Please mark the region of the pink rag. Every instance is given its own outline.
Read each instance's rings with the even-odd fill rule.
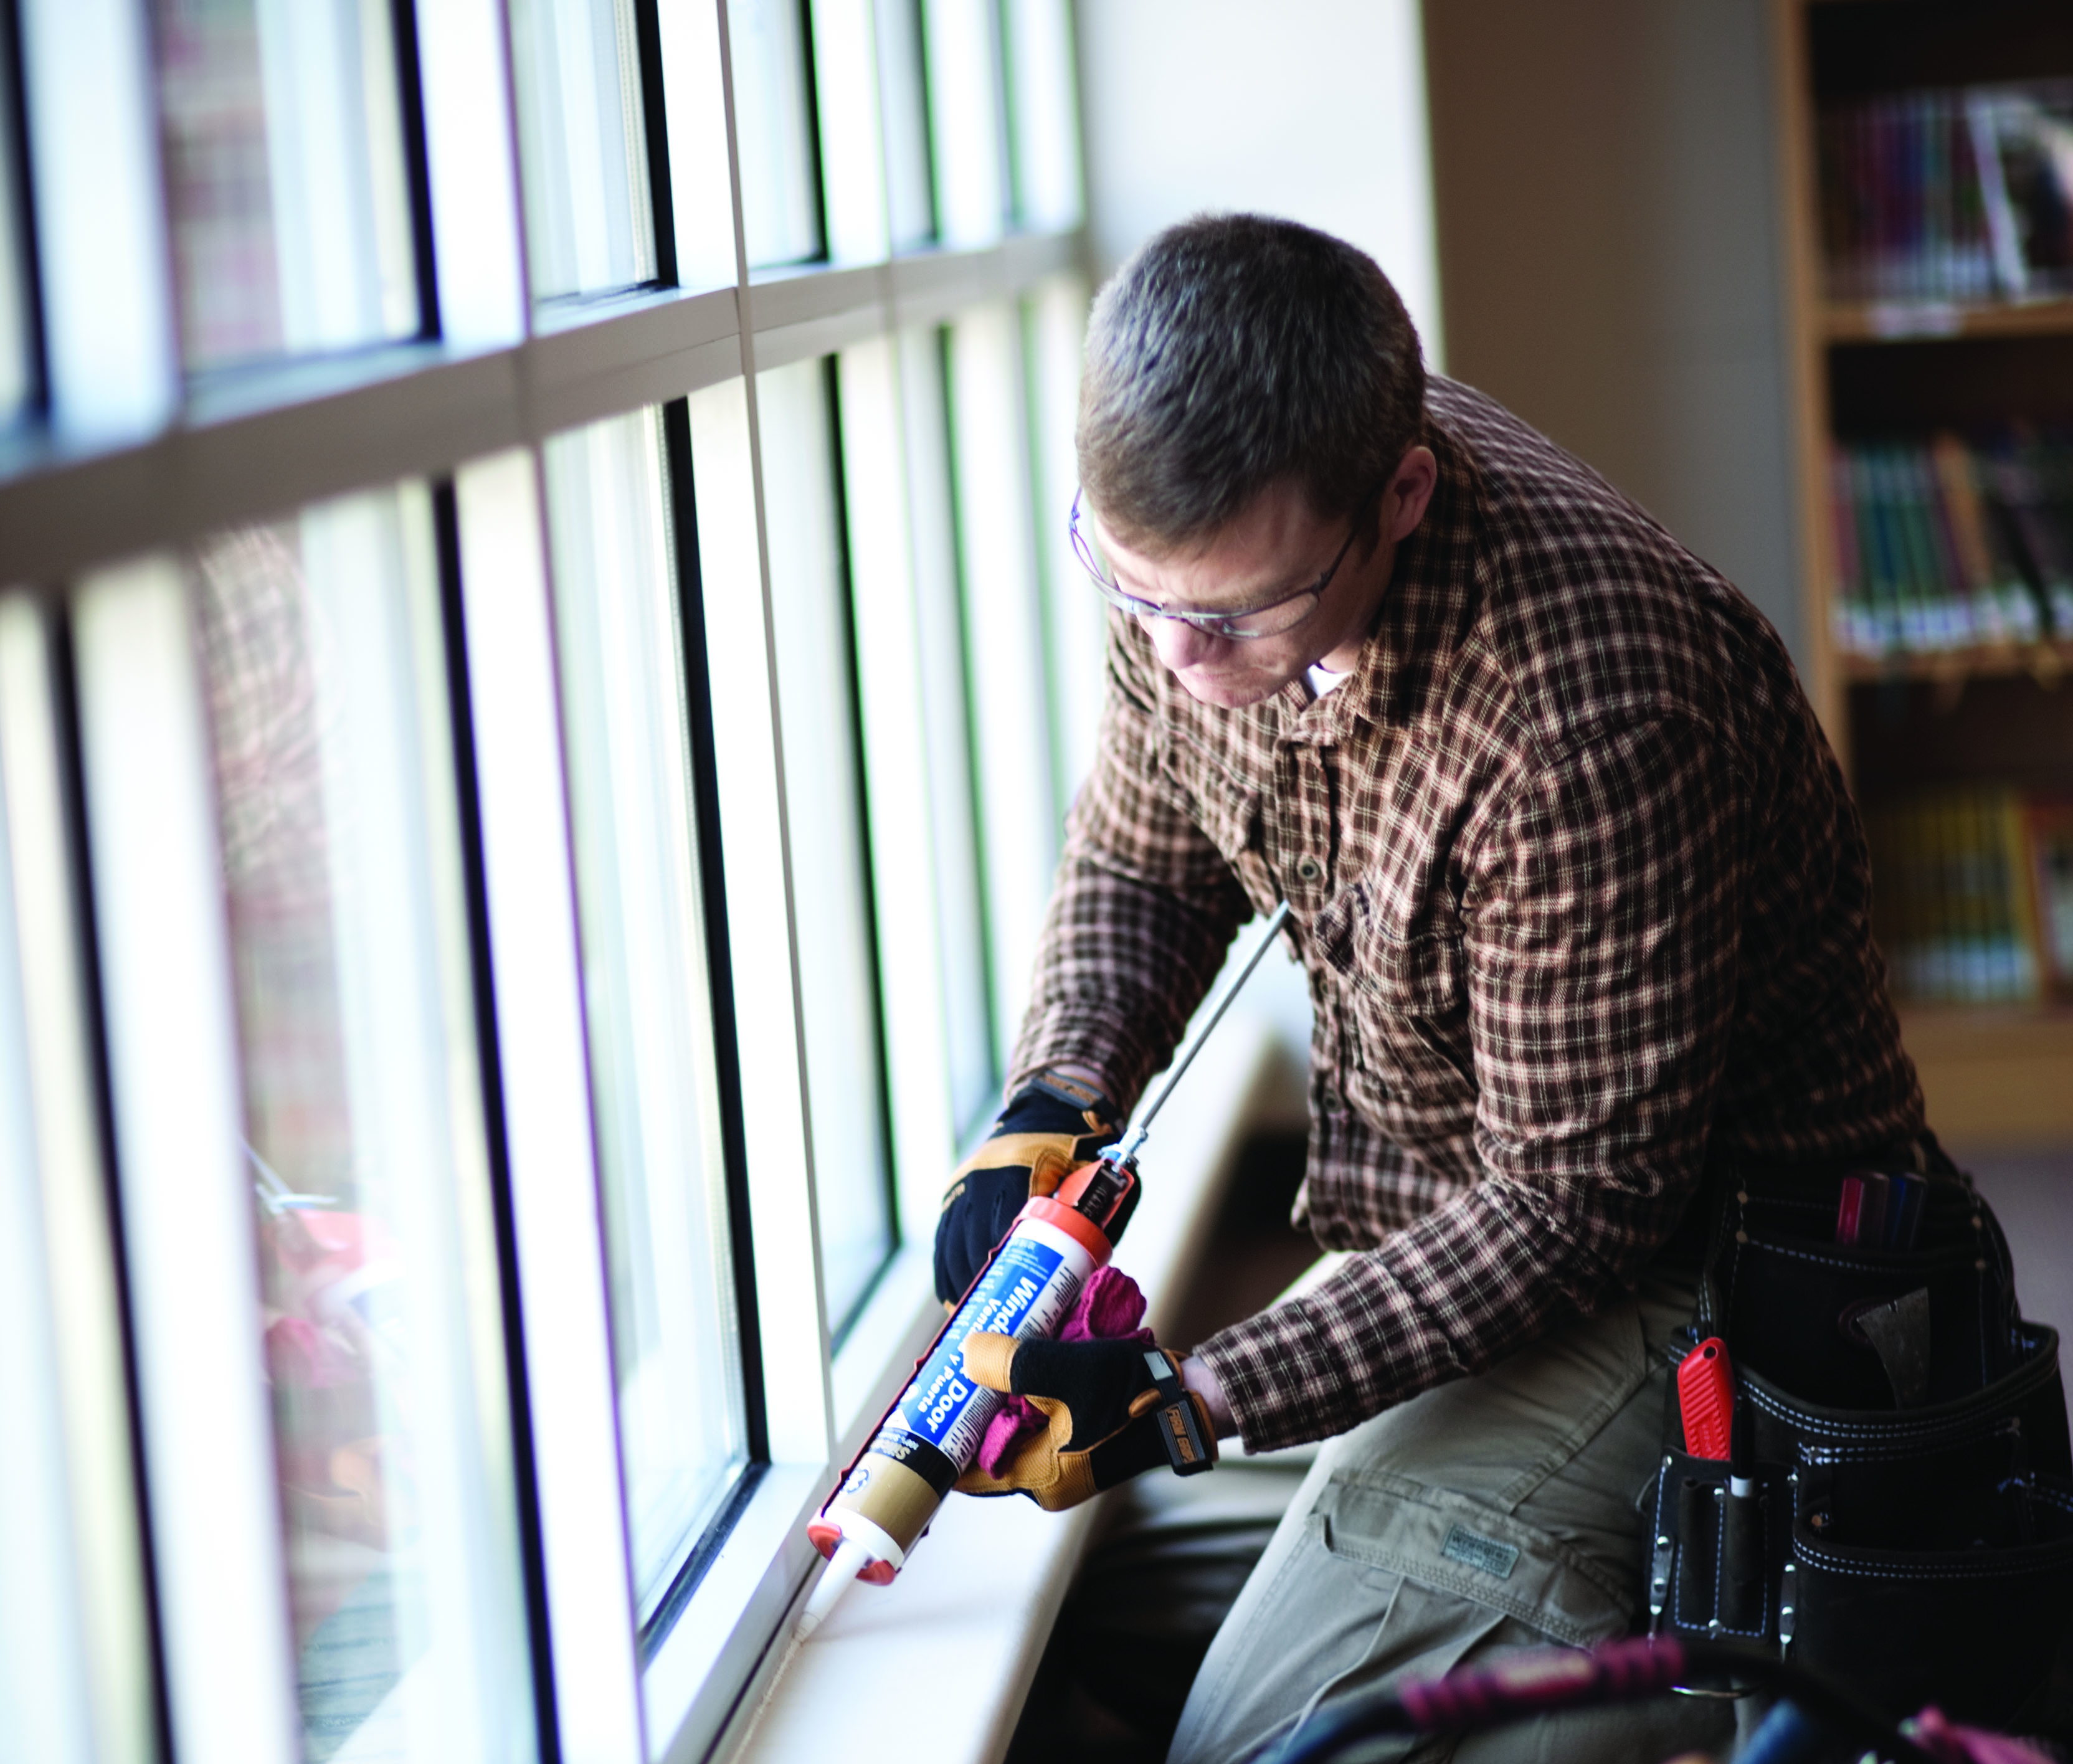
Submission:
[[[1152,1342],[1153,1332],[1140,1327],[1147,1302],[1134,1280],[1110,1266],[1098,1269],[1084,1287],[1055,1337],[1064,1342],[1126,1339]],[[990,1423],[982,1440],[978,1463],[987,1476],[999,1478],[1004,1463],[1022,1438],[1045,1427],[1046,1417],[1024,1399],[1011,1396]]]
[[[1951,1723],[1931,1705],[1905,1724],[1902,1730],[1925,1750],[1953,1764],[2047,1764],[2046,1754],[2020,1741]]]

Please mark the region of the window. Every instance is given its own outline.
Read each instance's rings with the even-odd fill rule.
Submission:
[[[921,0],[876,0],[884,161],[890,243],[894,250],[908,250],[931,241],[936,232],[934,193],[932,187],[927,84],[924,70]]]
[[[1068,512],[1078,484],[1075,438],[1080,365],[1090,292],[1081,276],[1070,274],[1050,278],[1024,299],[1024,330],[1036,494],[1035,534],[1042,573],[1052,737],[1051,767],[1061,821],[1093,762],[1106,674],[1106,611],[1069,546],[1065,530]]]
[[[712,1020],[705,1006],[708,973],[671,528],[664,477],[661,415],[650,410],[552,438],[545,450],[559,670],[579,904],[593,1115],[604,1197],[620,1442],[638,1615],[649,1619],[744,1454],[745,1428]]]
[[[991,0],[922,0],[930,139],[933,152],[935,210],[941,242],[957,248],[983,247],[1002,236],[1011,208],[999,9]]]
[[[1066,0],[1020,0],[1000,9],[1008,34],[1005,46],[1014,208],[1019,224],[1031,228],[1061,228],[1078,223],[1082,208],[1070,10]]]
[[[23,169],[15,163],[20,136],[14,113],[14,49],[10,31],[0,28],[0,429],[4,429],[23,411],[35,389],[33,333]]]
[[[534,299],[543,301],[624,289],[656,278],[657,236],[650,186],[638,31],[633,0],[512,0],[511,43],[524,169],[527,254]]]
[[[809,93],[806,36],[801,0],[727,0],[736,113],[741,220],[748,262],[752,266],[802,262],[820,255],[823,245],[814,123]]]
[[[855,663],[827,362],[811,359],[758,377],[769,557],[798,963],[822,1273],[830,1328],[839,1334],[892,1247],[894,1234],[871,868],[859,731]]]
[[[996,1049],[1003,1061],[1020,1023],[1059,841],[1050,754],[1041,719],[1026,715],[1032,661],[1040,673],[1045,646],[1038,588],[1018,313],[998,303],[976,308],[951,324],[945,336],[968,696],[971,715]]]
[[[183,356],[190,371],[211,369],[280,353],[334,350],[415,334],[421,323],[394,11],[384,0],[156,0],[154,7],[163,153]]]
[[[997,1102],[998,1070],[991,1004],[991,987],[966,678],[942,343],[937,332],[923,329],[902,336],[899,351],[913,534],[913,584],[919,647],[920,702],[925,729],[940,970],[943,977],[946,1061],[954,1131],[960,1140],[991,1115]]]
[[[78,878],[72,859],[59,691],[48,616],[31,596],[0,596],[0,1413],[8,1416],[10,1446],[0,1461],[0,1755],[21,1758],[143,1760],[153,1748],[153,1684],[113,1239],[81,980]]]
[[[0,132],[0,415],[27,440],[0,460],[0,1420],[30,1443],[0,1461],[0,1752],[72,1764],[167,1754],[254,1764],[703,1757],[733,1720],[814,1558],[801,1527],[933,1324],[928,1234],[944,1181],[996,1102],[1099,670],[1100,612],[1058,550],[1083,304],[1068,8],[980,0],[499,0],[432,8],[385,0],[90,0],[20,10],[23,109]]]
[[[253,1325],[266,1375],[299,1722],[305,1755],[325,1755],[377,1723],[383,1754],[410,1760],[508,1753],[530,1717],[522,1631],[515,1620],[519,1581],[487,1167],[472,1006],[431,504],[420,487],[315,506],[288,522],[227,532],[197,548],[187,570],[233,983],[242,1170],[257,1263]]]

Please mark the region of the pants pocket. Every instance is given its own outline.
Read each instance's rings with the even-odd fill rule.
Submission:
[[[1552,1640],[1585,1647],[1626,1631],[1630,1622],[1638,1589],[1625,1585],[1617,1574],[1517,1516],[1452,1492],[1377,1471],[1358,1480],[1329,1483],[1310,1515],[1320,1541],[1333,1556],[1402,1576],[1422,1586],[1515,1618]]]

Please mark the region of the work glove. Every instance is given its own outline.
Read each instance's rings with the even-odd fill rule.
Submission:
[[[938,1300],[950,1304],[962,1297],[1028,1199],[1052,1195],[1070,1170],[1090,1160],[1120,1136],[1115,1109],[1097,1090],[1054,1073],[1046,1073],[1019,1090],[993,1125],[991,1135],[958,1170],[944,1196],[934,1246],[934,1284]]]
[[[983,1459],[966,1472],[955,1486],[962,1492],[979,1496],[1024,1493],[1048,1511],[1066,1509],[1142,1472],[1164,1464],[1184,1476],[1213,1469],[1218,1453],[1205,1404],[1181,1383],[1179,1358],[1148,1342],[1139,1340],[1066,1342],[975,1331],[965,1341],[962,1358],[966,1376],[982,1386],[1025,1399],[1046,1419],[1044,1428],[1020,1436],[990,1470]]]

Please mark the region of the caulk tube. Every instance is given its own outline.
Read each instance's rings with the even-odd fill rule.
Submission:
[[[811,1634],[853,1579],[888,1585],[958,1478],[976,1460],[987,1426],[1008,1399],[966,1376],[961,1358],[966,1339],[976,1330],[1028,1339],[1054,1334],[1092,1272],[1107,1262],[1135,1195],[1135,1170],[1105,1160],[1072,1173],[1054,1197],[1032,1197],[921,1362],[917,1370],[808,1531],[816,1547],[831,1560],[799,1621],[799,1634]]]

